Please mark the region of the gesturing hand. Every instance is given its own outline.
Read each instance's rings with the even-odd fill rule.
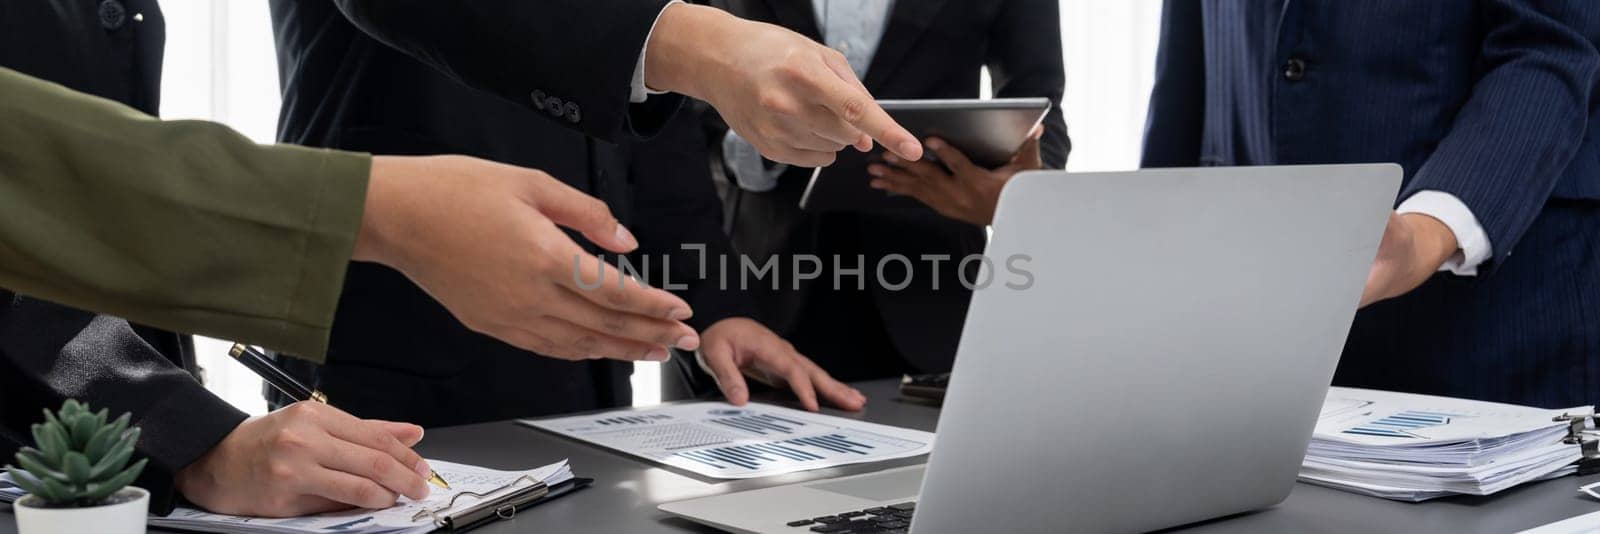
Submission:
[[[1435,273],[1443,263],[1455,253],[1458,247],[1454,233],[1438,219],[1419,213],[1391,213],[1360,301],[1360,306],[1402,295],[1418,287]]]
[[[1036,128],[1018,151],[1006,165],[992,170],[982,168],[971,162],[962,152],[940,139],[929,139],[926,144],[944,164],[919,160],[906,160],[887,154],[883,157],[888,165],[870,164],[867,172],[875,178],[868,183],[870,187],[915,198],[946,217],[982,226],[991,224],[1001,191],[1010,178],[1018,172],[1043,168],[1039,147],[1042,128]]]
[[[423,429],[414,425],[356,418],[327,405],[306,401],[243,422],[196,462],[178,471],[174,487],[190,501],[212,512],[265,517],[290,517],[353,507],[384,508],[394,505],[399,494],[418,500],[430,493],[425,480],[431,468],[410,448],[422,439]]]
[[[794,347],[761,324],[747,318],[730,318],[716,322],[702,333],[703,344],[699,354],[700,364],[716,381],[729,403],[741,405],[748,401],[749,395],[745,380],[746,375],[770,386],[791,389],[806,410],[819,410],[818,395],[833,405],[849,411],[861,410],[865,403],[865,396],[858,391],[834,379],[809,359],[795,351]]]
[[[618,270],[582,250],[557,225],[580,231],[587,239],[610,251],[625,252],[638,247],[632,235],[616,221],[605,204],[558,181],[542,172],[460,156],[412,157],[374,156],[367,200],[353,258],[395,267],[446,307],[466,326],[524,349],[563,359],[666,360],[668,345],[691,351],[700,343],[694,330],[681,322],[692,314],[689,304],[665,291],[625,280]]]
[[[740,19],[715,8],[676,3],[664,9],[647,44],[645,78],[647,86],[700,98],[716,108],[732,129],[770,159],[784,163],[815,167],[833,163],[837,151],[851,145],[862,151],[870,150],[874,139],[903,158],[914,160],[920,158],[923,150],[915,138],[886,114],[856,77],[842,54],[783,27]]]

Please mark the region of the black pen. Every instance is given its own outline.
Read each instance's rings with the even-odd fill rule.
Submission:
[[[329,404],[326,395],[301,383],[275,364],[264,354],[247,345],[236,343],[229,349],[229,355],[256,374],[274,388],[296,401],[309,400],[324,404]],[[435,472],[430,471],[429,483],[445,489],[451,489],[447,482]]]

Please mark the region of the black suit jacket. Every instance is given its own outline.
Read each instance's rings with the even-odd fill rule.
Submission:
[[[279,138],[284,142],[388,154],[463,154],[542,170],[606,201],[641,240],[643,252],[676,254],[672,283],[689,282],[698,253],[678,250],[679,242],[704,243],[712,255],[729,247],[720,230],[720,206],[712,189],[701,140],[691,123],[667,123],[681,98],[662,94],[641,105],[627,104],[629,84],[645,35],[664,1],[621,3],[546,1],[533,10],[524,2],[452,2],[277,0],[271,2],[284,98]],[[335,320],[327,360],[315,379],[336,404],[359,416],[402,420],[434,426],[532,416],[628,404],[630,364],[607,361],[568,362],[529,353],[467,329],[427,294],[396,272],[376,264],[351,264]],[[723,317],[746,314],[736,295],[697,283],[684,292],[697,313],[690,325],[701,327]],[[660,141],[641,145],[631,134],[663,131]],[[599,142],[584,134],[618,141]]]
[[[987,241],[981,228],[928,213],[898,214],[807,213],[798,209],[798,202],[812,169],[790,169],[772,192],[735,191],[731,202],[735,247],[759,261],[780,254],[780,265],[788,265],[791,254],[824,255],[823,275],[795,290],[786,276],[779,290],[762,296],[762,310],[772,326],[837,374],[849,378],[865,378],[882,370],[866,371],[856,363],[887,356],[856,351],[872,351],[873,343],[855,343],[866,337],[887,337],[888,345],[916,371],[946,370],[952,364],[970,296],[951,264],[971,254],[981,254]],[[1071,146],[1059,105],[1065,85],[1057,1],[1051,0],[900,0],[894,3],[882,40],[862,81],[877,99],[978,98],[981,68],[989,67],[995,97],[1046,97],[1056,104],[1045,119],[1041,151],[1046,168],[1063,168]],[[720,0],[712,3],[742,17],[777,24],[822,41],[811,0]],[[879,259],[901,253],[917,263],[912,285],[896,292],[871,282]],[[832,255],[842,256],[840,268],[853,269],[861,255],[869,278],[865,293],[833,292]],[[953,258],[935,271],[919,260],[922,255],[944,255]],[[883,278],[895,283],[906,277],[891,261]],[[803,323],[825,317],[837,317],[840,324],[817,326]],[[855,332],[853,340],[830,339],[840,332]],[[858,314],[862,308],[875,308],[876,313]],[[853,290],[854,278],[840,278]],[[713,128],[717,140],[723,130]]]
[[[241,422],[246,416],[210,393],[196,379],[192,347],[189,338],[0,290],[0,463],[7,463],[19,447],[31,444],[30,425],[42,421],[41,409],[57,409],[66,398],[75,398],[115,414],[131,412],[133,424],[144,429],[135,454],[151,460],[135,484],[152,492],[152,513],[167,513],[175,500],[172,483],[175,472],[196,460]],[[120,0],[106,4],[87,0],[57,0],[0,3],[0,65],[77,90],[123,103],[153,115],[158,109],[164,28],[161,11],[153,0]]]

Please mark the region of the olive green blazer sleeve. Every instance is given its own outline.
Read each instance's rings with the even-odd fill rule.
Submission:
[[[260,145],[219,124],[197,121],[162,121],[118,104],[0,68],[0,288],[161,328],[256,344],[321,360],[361,216],[370,168],[369,155],[281,145]]]

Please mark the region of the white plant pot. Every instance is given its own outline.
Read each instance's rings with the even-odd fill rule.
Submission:
[[[145,489],[129,487],[119,491],[116,495],[126,500],[113,504],[84,508],[43,508],[38,506],[41,502],[31,494],[16,501],[13,508],[20,534],[145,534],[149,505],[149,494]]]

